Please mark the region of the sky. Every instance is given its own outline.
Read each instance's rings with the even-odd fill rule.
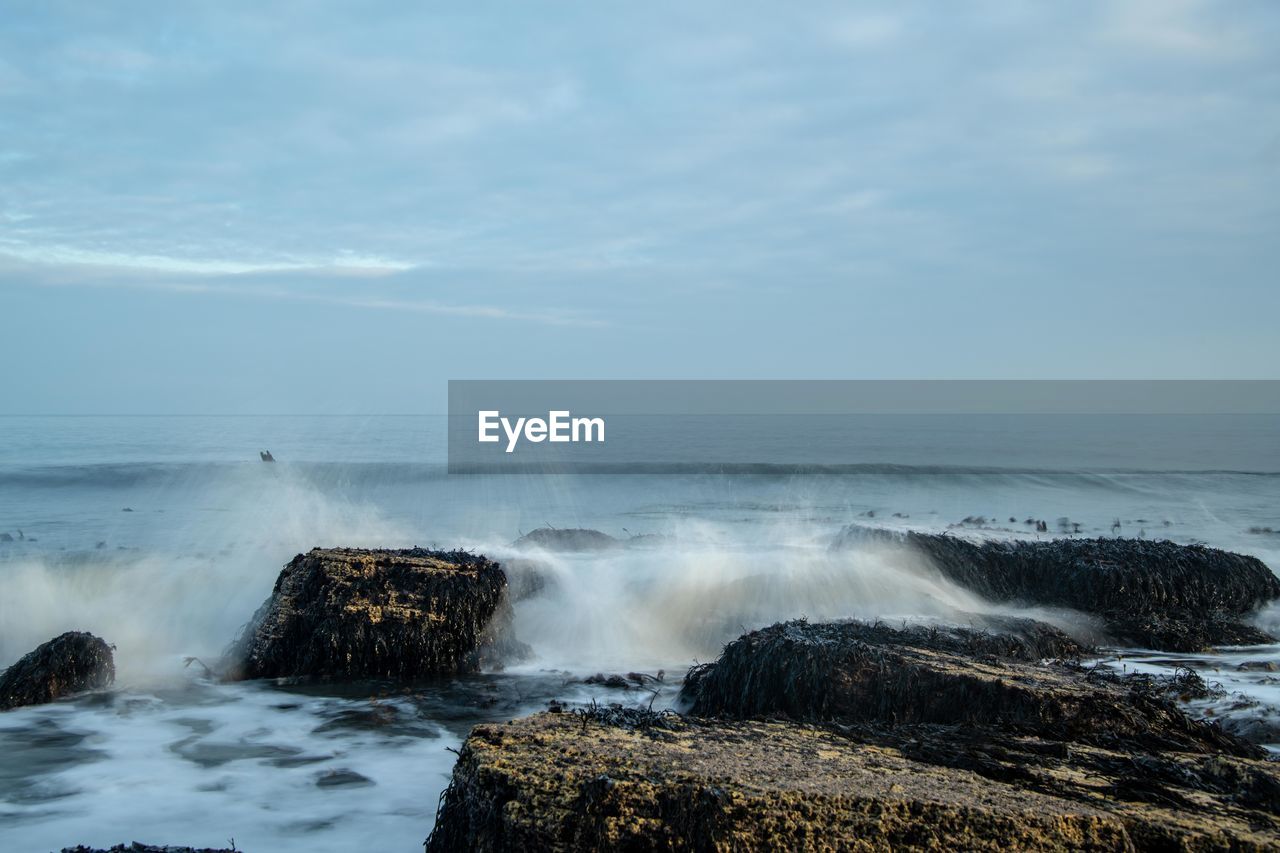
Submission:
[[[450,378],[1276,378],[1280,353],[1280,5],[1271,0],[1032,3],[478,3],[0,2],[0,413],[404,413],[441,411]]]

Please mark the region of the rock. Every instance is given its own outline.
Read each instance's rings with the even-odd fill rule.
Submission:
[[[520,548],[538,548],[550,551],[576,552],[606,550],[620,547],[621,541],[616,538],[597,530],[578,528],[563,528],[542,527],[523,535],[512,544]]]
[[[751,632],[728,644],[717,662],[694,667],[688,674],[681,695],[693,715],[741,719],[782,717],[802,722],[963,724],[1109,748],[1221,752],[1248,757],[1261,757],[1260,749],[1225,733],[1217,726],[1188,718],[1175,704],[1143,681],[1140,686],[1075,667],[1039,663],[1045,653],[1078,652],[1079,646],[1049,626],[1042,625],[1031,638],[959,628],[895,627],[853,621],[820,624],[794,621]]]
[[[482,556],[460,551],[335,549],[316,549],[298,556],[283,569],[270,596],[229,652],[230,678],[312,677],[334,679],[406,679],[469,672],[522,655],[526,647],[514,640],[505,577],[498,564]]]
[[[947,578],[991,600],[1002,602],[1024,602],[1070,608],[1102,617],[1112,637],[1120,642],[1171,651],[1202,651],[1214,645],[1274,642],[1271,636],[1245,623],[1242,617],[1280,596],[1280,579],[1259,559],[1203,546],[1137,539],[1059,539],[1047,541],[970,541],[959,537],[914,532],[902,533],[849,524],[832,545],[837,548],[866,543],[906,546],[925,556]]]
[[[644,533],[631,535],[622,543],[629,548],[644,548],[655,549],[671,545],[675,540],[669,535],[654,533]]]
[[[101,639],[87,632],[67,632],[41,645],[8,668],[0,677],[0,711],[17,707],[46,703],[81,692],[103,688],[114,682],[115,674],[112,647]]]
[[[347,769],[328,770],[318,776],[315,783],[318,787],[327,788],[331,787],[370,786],[375,784],[371,779],[357,772]]]
[[[579,683],[591,685],[601,685],[609,688],[629,690],[663,682],[665,678],[664,670],[658,670],[657,675],[638,672],[618,673],[597,673],[581,679],[575,679],[568,683]]]
[[[1275,815],[1276,775],[1266,763],[1244,759],[1171,754],[1145,763],[1095,747],[1062,747],[1033,738],[1011,738],[1002,742],[975,741],[971,729],[916,726],[844,732],[777,721],[708,721],[663,717],[642,725],[611,725],[584,714],[547,713],[505,724],[477,726],[464,744],[426,846],[426,852],[620,849],[628,851],[841,849],[860,850],[1057,850],[1272,849],[1280,838],[1280,824]]]
[[[1223,729],[1249,742],[1261,744],[1280,744],[1280,715],[1269,713],[1243,714],[1220,717],[1219,721]]]
[[[1126,643],[1139,648],[1186,652],[1206,651],[1220,645],[1257,645],[1275,642],[1275,637],[1261,629],[1220,611],[1209,611],[1198,615],[1182,610],[1167,614],[1155,613],[1132,615],[1117,613],[1107,614],[1106,625],[1108,633]]]
[[[1272,660],[1254,660],[1242,662],[1237,666],[1237,670],[1244,671],[1277,672],[1280,671],[1280,662]]]

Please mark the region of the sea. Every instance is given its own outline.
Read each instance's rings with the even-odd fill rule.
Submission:
[[[1256,556],[1280,570],[1280,417],[1263,415],[1015,417],[867,416],[829,425],[827,444],[804,446],[790,466],[773,424],[760,424],[768,464],[752,465],[751,440],[736,439],[734,460],[718,460],[712,436],[695,464],[654,473],[449,474],[446,463],[447,418],[425,416],[0,416],[0,668],[65,630],[89,630],[114,645],[118,675],[113,689],[65,701],[0,713],[0,850],[18,853],[131,842],[289,851],[417,850],[430,830],[458,748],[472,725],[590,701],[671,707],[688,666],[715,658],[721,645],[747,630],[788,618],[951,621],[976,612],[1017,613],[1080,628],[1078,614],[987,603],[910,556],[880,549],[834,551],[829,544],[847,523],[983,537],[1127,536],[1197,542]],[[316,546],[416,547],[467,548],[497,559],[537,558],[552,579],[541,593],[515,604],[515,630],[533,656],[504,670],[416,685],[221,683],[207,673],[269,594],[282,565]],[[1261,646],[1193,656],[1108,647],[1099,659],[1118,670],[1168,672],[1188,666],[1222,687],[1223,695],[1188,706],[1195,714],[1247,717],[1258,740],[1280,746],[1280,646]],[[514,545],[523,534],[543,526],[597,529],[636,544],[600,553],[544,553]],[[632,672],[661,677],[629,691],[586,682],[592,675]],[[1261,626],[1280,631],[1280,608],[1254,615]]]

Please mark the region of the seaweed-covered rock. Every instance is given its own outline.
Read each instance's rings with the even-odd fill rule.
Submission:
[[[480,555],[457,551],[341,549],[317,549],[296,557],[282,571],[270,596],[230,650],[231,678],[306,677],[345,679],[384,678],[401,680],[474,671],[525,652],[513,636],[505,577],[498,564]]]
[[[1025,602],[1069,608],[1101,616],[1115,640],[1169,651],[1200,651],[1216,644],[1259,643],[1274,641],[1268,634],[1242,622],[1242,617],[1280,596],[1280,579],[1257,558],[1198,545],[1183,545],[1172,542],[1116,538],[994,541],[974,542],[958,536],[891,531],[850,524],[837,538],[834,548],[870,543],[905,545],[926,556],[944,576],[996,602]]]
[[[1137,648],[1184,652],[1207,651],[1217,646],[1254,645],[1268,644],[1276,641],[1275,637],[1254,625],[1242,621],[1234,615],[1217,611],[1195,613],[1183,610],[1175,610],[1165,613],[1150,613],[1134,615],[1118,612],[1106,614],[1107,633],[1120,640]]]
[[[103,640],[87,632],[67,632],[41,645],[8,668],[0,677],[0,710],[49,702],[77,693],[106,687],[114,681],[115,671],[112,648]]]
[[[597,530],[581,528],[564,528],[542,527],[523,535],[512,544],[516,547],[525,548],[537,548],[550,551],[575,552],[606,550],[620,547],[622,543],[619,539]]]
[[[805,722],[966,724],[1101,746],[1212,752],[1258,757],[1262,751],[1210,724],[1190,719],[1164,695],[1103,676],[1092,677],[1080,668],[1039,663],[1043,650],[1071,647],[1069,637],[1050,643],[1056,630],[1044,625],[1030,642],[1016,635],[987,633],[964,628],[896,627],[858,622],[812,623],[798,620],[753,631],[728,644],[717,662],[696,667],[688,675],[681,694],[695,715],[739,718],[784,717]]]
[[[1271,850],[1280,838],[1280,823],[1268,804],[1276,789],[1275,774],[1263,761],[1175,754],[1156,767],[1137,764],[1126,756],[1091,747],[1064,749],[1033,738],[1014,738],[1007,744],[966,744],[963,730],[923,727],[844,733],[808,725],[777,722],[666,719],[641,727],[603,723],[580,715],[544,714],[506,724],[477,726],[465,742],[426,846],[427,852],[620,849],[638,851],[677,849],[755,851],[798,849],[897,850]],[[945,760],[926,759],[935,746]]]

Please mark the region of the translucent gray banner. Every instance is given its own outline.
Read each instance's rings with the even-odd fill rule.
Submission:
[[[1099,381],[869,381],[463,380],[449,382],[449,469],[451,473],[752,473],[859,470],[871,466],[941,466],[988,469],[1194,470],[1280,471],[1280,380]]]

